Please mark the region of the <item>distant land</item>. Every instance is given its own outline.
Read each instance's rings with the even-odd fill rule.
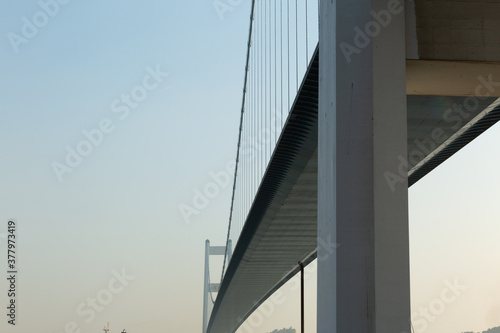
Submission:
[[[286,328],[279,330],[276,329],[269,333],[296,333],[296,330],[295,329],[290,327],[291,328],[286,329]],[[495,332],[490,332],[493,333],[497,333]],[[488,333],[490,333],[489,331]]]
[[[485,331],[481,332],[472,332],[474,331],[462,332],[463,333],[500,333],[500,325],[499,327],[491,328]]]
[[[482,332],[475,332],[471,331],[463,332],[461,333],[500,333],[500,326],[498,327],[494,327]],[[296,331],[295,329],[290,327],[290,328],[287,329],[285,328],[278,330],[276,329],[268,333],[296,333]]]

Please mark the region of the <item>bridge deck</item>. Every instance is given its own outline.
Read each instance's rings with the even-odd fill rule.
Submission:
[[[297,261],[309,262],[316,257],[317,237],[317,148],[318,94],[318,54],[317,49],[298,94],[249,214],[229,264],[212,312],[207,332],[234,332],[255,309],[298,271]],[[480,100],[477,108],[461,119],[460,126],[456,126],[457,121],[446,121],[445,113],[455,104],[462,105],[465,97],[417,96],[408,96],[407,110],[408,118],[408,156],[410,172],[409,182],[410,186],[416,182],[500,119],[500,108],[495,98],[485,98]],[[432,133],[435,128],[441,129],[443,134],[438,137]],[[490,106],[488,113],[482,112]]]

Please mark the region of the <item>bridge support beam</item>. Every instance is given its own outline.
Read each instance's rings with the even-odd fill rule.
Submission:
[[[407,155],[405,53],[404,0],[320,0],[320,50],[318,183],[318,287],[317,332],[353,332],[399,333],[410,332],[409,242],[408,237],[408,195],[406,172],[399,172]],[[392,191],[388,182],[403,174],[404,182],[399,177],[396,190]],[[331,242],[337,242],[336,251],[331,251]]]

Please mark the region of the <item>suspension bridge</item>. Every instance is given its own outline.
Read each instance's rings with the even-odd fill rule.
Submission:
[[[227,234],[227,244],[223,247],[206,247],[203,333],[232,333],[271,295],[300,270],[298,262],[307,264],[318,257],[317,332],[410,332],[410,298],[408,220],[408,189],[500,119],[500,17],[500,3],[485,1],[466,2],[462,1],[344,0],[340,1],[276,0],[254,0],[251,5],[250,24],[240,120],[235,174]],[[210,283],[208,259],[211,254],[225,256],[220,283]]]

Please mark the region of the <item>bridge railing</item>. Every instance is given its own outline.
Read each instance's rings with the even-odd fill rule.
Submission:
[[[229,221],[228,240],[232,240],[236,249],[238,239],[275,147],[294,101],[303,78],[318,42],[318,0],[253,0],[252,4],[246,68],[241,114],[235,177]],[[222,277],[228,263],[225,257]]]

